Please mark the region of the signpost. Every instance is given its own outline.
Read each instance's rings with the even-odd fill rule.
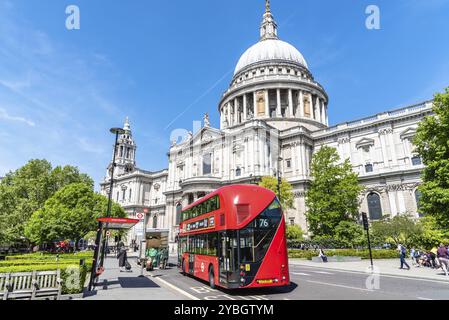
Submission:
[[[373,270],[373,261],[371,247],[369,232],[369,223],[367,215],[364,211],[362,214],[362,216],[364,229],[367,231],[367,236],[369,252],[370,256],[371,266],[371,270]]]

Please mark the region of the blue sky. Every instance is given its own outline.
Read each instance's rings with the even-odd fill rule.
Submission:
[[[138,166],[148,170],[159,170],[167,167],[167,155],[171,131],[177,128],[192,130],[192,122],[201,120],[204,113],[209,112],[213,126],[219,127],[217,106],[220,96],[227,88],[240,55],[258,40],[258,30],[264,8],[264,0],[127,1],[83,0],[0,0],[0,176],[23,165],[31,158],[46,158],[55,165],[68,164],[75,165],[99,182],[111,157],[113,138],[107,129],[122,125],[128,115],[138,147],[137,156]],[[382,1],[344,0],[272,0],[272,10],[279,26],[279,37],[297,47],[303,54],[316,80],[324,86],[330,98],[329,118],[332,125],[429,99],[449,84],[449,0],[386,0]],[[365,25],[365,9],[370,4],[377,4],[381,11],[381,30],[366,30]],[[70,31],[65,28],[66,7],[73,4],[80,8],[82,29]]]

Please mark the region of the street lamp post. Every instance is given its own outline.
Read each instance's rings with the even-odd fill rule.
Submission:
[[[282,157],[279,157],[278,160],[277,178],[277,186],[278,198],[280,202],[281,200],[281,185],[282,181],[280,169],[280,165],[283,159]]]
[[[112,203],[112,192],[114,180],[113,180],[116,163],[115,164],[117,148],[118,140],[119,135],[125,133],[125,130],[120,128],[113,128],[109,131],[115,135],[115,140],[111,173],[109,192],[108,199],[108,205],[106,215],[106,217],[110,217],[111,213]],[[91,291],[95,279],[97,274],[97,263],[100,252],[100,245],[102,237],[103,230],[103,226],[102,222],[99,222],[97,232],[95,245],[95,249],[92,267],[91,276],[89,284],[89,291]],[[100,261],[99,266],[103,268],[106,238],[103,234],[103,241],[101,251]]]

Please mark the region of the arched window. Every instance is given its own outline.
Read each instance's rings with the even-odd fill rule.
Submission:
[[[370,193],[367,197],[370,220],[378,220],[382,218],[382,212],[381,201],[380,196],[376,193]]]
[[[182,206],[181,204],[177,204],[176,209],[176,225],[179,225],[181,221]]]
[[[421,191],[419,191],[418,188],[415,192],[415,199],[417,208],[417,212],[420,218],[421,216],[422,218],[423,214],[420,209],[420,202],[422,195]]]

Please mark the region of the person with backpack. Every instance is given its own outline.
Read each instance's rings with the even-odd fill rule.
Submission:
[[[406,248],[401,244],[399,244],[397,250],[399,251],[400,255],[400,262],[401,264],[400,269],[404,269],[404,264],[407,268],[407,270],[410,270],[410,266],[407,264],[406,259]]]

